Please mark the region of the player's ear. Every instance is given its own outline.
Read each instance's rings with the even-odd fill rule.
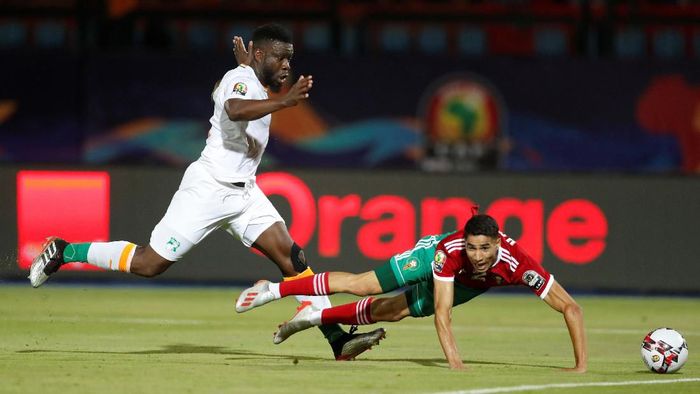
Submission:
[[[255,60],[259,63],[262,62],[265,54],[264,50],[261,48],[255,48],[254,51],[254,56]]]

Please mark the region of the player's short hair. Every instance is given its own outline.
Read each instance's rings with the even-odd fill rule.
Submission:
[[[494,218],[488,215],[484,214],[479,214],[473,216],[466,224],[464,228],[464,233],[465,237],[471,235],[484,235],[489,237],[494,238],[499,236],[499,227],[497,223]]]
[[[256,46],[261,44],[265,41],[279,41],[285,43],[292,43],[292,35],[290,31],[281,25],[274,23],[270,23],[258,27],[254,30],[252,36],[252,40]]]

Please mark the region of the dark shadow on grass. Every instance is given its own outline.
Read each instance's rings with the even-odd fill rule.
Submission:
[[[202,354],[237,356],[225,358],[229,361],[276,359],[287,359],[294,363],[301,361],[333,361],[332,355],[327,358],[284,354],[277,354],[263,353],[240,349],[232,349],[220,346],[206,346],[186,344],[165,345],[161,349],[134,351],[107,351],[36,349],[21,350],[16,352],[21,354],[44,353],[93,354],[133,355]],[[446,368],[446,361],[442,358],[420,359],[380,358],[366,361],[379,362],[411,362],[422,366]],[[551,369],[559,369],[563,367],[548,365],[470,360],[463,360],[468,365],[480,365],[513,366]],[[364,361],[360,355],[359,361]]]
[[[263,359],[271,358],[295,360],[326,360],[326,358],[316,357],[274,354],[258,353],[245,350],[233,349],[220,346],[205,346],[184,344],[165,345],[161,349],[134,351],[107,351],[101,350],[97,351],[85,350],[66,350],[44,349],[32,349],[22,350],[15,352],[21,354],[44,353],[85,354],[101,354],[124,355],[190,354],[206,354],[219,355],[242,356],[244,357],[227,358],[227,360],[240,360]]]
[[[564,367],[559,366],[536,364],[514,363],[472,360],[462,360],[467,367],[470,365],[479,365],[512,366],[538,368],[558,370],[564,368]],[[384,358],[370,360],[377,362],[411,362],[428,367],[435,367],[446,368],[448,364],[444,358],[422,359],[406,359]]]

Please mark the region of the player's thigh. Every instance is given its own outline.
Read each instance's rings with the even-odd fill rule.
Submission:
[[[405,294],[407,303],[412,317],[422,317],[434,315],[434,299],[433,292],[434,288],[432,279],[411,286]],[[454,291],[453,307],[467,302],[486,291],[483,289],[473,289],[463,286],[455,282]]]
[[[419,254],[408,251],[401,254],[393,256],[388,262],[378,267],[374,271],[381,287],[384,292],[392,291],[402,287],[420,283],[428,280],[432,280],[432,268],[430,262],[423,258]]]
[[[279,251],[286,251],[287,256],[293,242],[287,230],[284,220],[258,186],[254,184],[254,187],[246,191],[248,204],[240,215],[230,218],[226,224],[225,228],[227,232],[239,239],[247,247],[255,246],[265,253],[275,253]]]
[[[190,165],[186,171],[179,187],[173,196],[165,214],[152,231],[149,246],[160,256],[169,261],[177,261],[203,239],[218,227],[222,220],[236,213],[235,208],[221,203],[229,191],[224,185],[216,181],[199,163],[195,162]]]

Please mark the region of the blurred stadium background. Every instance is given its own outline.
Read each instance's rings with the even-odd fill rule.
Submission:
[[[504,385],[623,381],[617,391],[594,387],[579,392],[658,392],[652,385],[625,391],[625,381],[649,380],[636,352],[645,332],[667,324],[686,334],[692,350],[700,337],[697,318],[700,202],[700,1],[547,0],[279,1],[237,0],[0,0],[0,183],[8,188],[0,194],[0,377],[3,392],[159,392],[284,392],[296,383],[311,392],[424,392]],[[39,291],[29,289],[27,267],[46,236],[58,234],[73,242],[123,239],[145,244],[167,206],[187,164],[199,157],[209,126],[212,86],[235,63],[230,44],[234,34],[248,39],[256,26],[275,20],[295,32],[295,72],[314,75],[315,85],[307,103],[274,114],[270,142],[257,180],[284,216],[295,240],[305,248],[315,270],[365,271],[412,246],[419,236],[458,228],[476,202],[549,269],[586,309],[591,352],[590,373],[582,377],[552,377],[552,370],[570,363],[570,346],[560,316],[517,294],[481,298],[455,314],[455,327],[475,373],[468,379],[447,372],[429,318],[391,324],[386,348],[349,367],[329,363],[330,353],[314,332],[277,348],[269,344],[269,333],[294,307],[290,299],[250,316],[233,316],[234,287],[279,275],[272,265],[223,233],[215,233],[165,274],[149,281],[121,274],[97,272],[79,264],[61,272]],[[683,373],[694,382],[673,385],[673,392],[698,392],[698,368],[692,351]],[[273,371],[275,379],[259,380],[261,369]],[[160,288],[154,284],[195,286]]]
[[[233,34],[249,38],[255,26],[271,21],[282,22],[295,33],[296,53],[293,66],[298,74],[313,74],[317,82],[309,102],[275,114],[259,181],[282,212],[296,240],[305,246],[317,269],[365,270],[409,247],[423,234],[450,230],[462,224],[472,203],[477,202],[572,289],[698,294],[697,221],[700,217],[700,3],[689,1],[317,1],[22,0],[0,2],[0,179],[8,188],[0,197],[2,222],[0,279],[20,280],[43,238],[57,232],[72,241],[126,239],[145,244],[176,188],[184,167],[200,155],[212,110],[209,96],[215,81],[236,64],[230,47]],[[263,276],[276,277],[273,267],[222,234],[216,234],[158,281],[246,283]],[[126,276],[87,272],[79,264],[73,273],[62,273],[65,279],[132,280]],[[663,270],[651,278],[647,273],[662,266]]]

